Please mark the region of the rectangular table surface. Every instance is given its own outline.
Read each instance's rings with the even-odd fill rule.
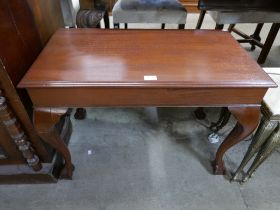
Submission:
[[[56,108],[65,107],[126,106],[218,106],[227,107],[237,120],[237,125],[221,145],[217,152],[213,167],[215,174],[225,174],[226,170],[223,163],[223,156],[226,151],[251,133],[257,125],[260,113],[259,106],[268,88],[276,85],[270,78],[248,54],[240,46],[228,32],[215,31],[161,30],[113,30],[91,29],[64,29],[56,32],[18,86],[27,89],[34,106],[33,121],[38,133],[42,139],[49,143],[63,155],[65,162],[66,177],[71,178],[73,169],[70,153],[65,144],[59,144],[60,141],[53,130],[61,115],[66,113]]]
[[[228,87],[237,88],[244,88],[248,87],[257,88],[275,87],[275,83],[271,79],[228,32],[204,30],[111,30],[89,29],[61,29],[56,32],[18,86],[23,88],[70,87],[140,87],[151,88],[156,87],[175,88],[224,88]]]

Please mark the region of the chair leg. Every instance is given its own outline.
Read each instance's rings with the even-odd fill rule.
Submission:
[[[124,23],[125,29],[128,29],[128,23]]]
[[[196,27],[196,29],[200,29],[202,25],[206,12],[206,10],[201,10],[198,21]]]
[[[120,28],[120,24],[118,23],[114,23],[114,29],[119,29]]]
[[[230,34],[235,26],[235,24],[230,24],[228,28],[228,32],[229,30]]]
[[[260,33],[263,27],[264,23],[260,23],[258,24],[257,25],[257,26],[254,32],[250,37],[251,37],[256,40],[261,41]],[[252,51],[255,50],[256,47],[255,46],[254,42],[249,43],[251,44],[251,49]]]
[[[161,29],[165,29],[165,24],[162,24],[161,27]]]
[[[271,155],[275,148],[279,147],[280,143],[279,138],[280,140],[279,126],[278,129],[276,129],[266,141],[264,145],[261,148],[254,160],[254,161],[251,166],[248,170],[246,175],[243,179],[242,182],[245,182],[252,177],[253,174],[262,163]]]
[[[215,29],[216,30],[222,30],[224,28],[224,24],[216,24]]]
[[[211,126],[209,127],[211,131],[216,132],[217,132],[223,128],[228,122],[230,118],[231,114],[227,107],[223,107],[220,112],[220,115],[218,121],[214,123],[211,123]]]
[[[280,27],[280,23],[273,23],[263,47],[261,52],[257,61],[259,64],[263,64],[265,61],[271,48],[276,36],[278,32]]]
[[[256,154],[261,150],[261,148],[264,144],[268,138],[276,129],[278,125],[279,124],[274,121],[270,121],[270,119],[267,119],[263,117],[255,134],[250,145],[249,146],[245,155],[241,163],[238,168],[234,174],[232,178],[232,181],[238,181],[238,177],[248,163],[253,157]]]
[[[203,107],[198,107],[194,112],[195,116],[198,120],[202,120],[206,118],[206,113],[204,111]]]
[[[178,27],[178,29],[185,29],[185,24],[179,24]]]
[[[110,28],[109,15],[107,10],[106,10],[103,19],[104,17],[104,24],[106,29],[109,29]]]

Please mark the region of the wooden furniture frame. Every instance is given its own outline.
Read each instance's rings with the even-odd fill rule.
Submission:
[[[231,34],[232,31],[244,39],[238,39],[239,44],[240,43],[250,43],[252,47],[251,46],[251,50],[254,50],[256,45],[262,49],[257,61],[259,64],[263,64],[266,60],[274,41],[276,37],[280,27],[280,23],[273,23],[268,34],[266,39],[264,43],[261,43],[260,33],[264,23],[259,23],[256,27],[255,31],[252,35],[248,35],[237,29],[235,27],[236,24],[230,24],[228,30]],[[202,25],[206,12],[206,10],[201,10],[199,18],[196,27],[196,29],[200,29]],[[216,24],[215,29],[217,30],[221,30],[225,27],[224,26],[223,24]]]
[[[53,32],[58,28],[63,27],[63,21],[60,6],[60,2],[56,0],[2,0],[0,3],[1,16],[0,14],[0,38],[1,42],[0,55],[0,95],[1,99],[0,112],[0,184],[21,183],[45,183],[56,182],[63,162],[59,155],[56,154],[55,150],[43,142],[36,132],[32,123],[32,103],[26,91],[14,88],[32,64]],[[69,140],[71,123],[64,119],[65,124],[59,123],[59,132],[62,133],[61,138],[65,140]],[[53,114],[49,113],[50,117]]]
[[[45,111],[50,109],[54,111],[63,107],[75,107],[122,106],[130,107],[157,106],[196,106],[205,107],[210,106],[227,107],[237,120],[237,124],[218,149],[213,166],[215,174],[226,174],[223,159],[224,153],[230,148],[251,134],[259,123],[260,113],[260,104],[264,95],[269,87],[275,87],[275,83],[270,78],[234,39],[229,33],[220,31],[186,30],[109,30],[87,29],[62,29],[57,31],[20,83],[18,87],[27,89],[34,105],[33,123],[40,137],[54,147],[57,151],[61,153],[65,161],[65,176],[71,179],[73,167],[69,150],[52,129],[57,121],[53,121],[45,116]],[[59,115],[55,116],[51,119],[59,119]]]

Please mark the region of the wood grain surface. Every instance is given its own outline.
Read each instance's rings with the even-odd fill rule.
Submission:
[[[215,174],[225,174],[226,170],[223,161],[223,157],[226,151],[250,134],[258,124],[260,113],[260,104],[268,88],[277,86],[270,78],[233,38],[228,32],[217,31],[159,30],[111,30],[89,29],[66,29],[57,31],[18,86],[27,89],[35,107],[34,117],[33,121],[39,134],[41,126],[45,129],[43,139],[53,145],[63,156],[66,164],[63,171],[66,178],[72,178],[73,166],[70,153],[66,146],[57,144],[60,140],[44,122],[45,118],[39,110],[46,110],[44,107],[129,106],[217,106],[228,107],[230,111],[236,118],[238,122],[217,152],[213,167]],[[145,80],[145,76],[149,76],[155,80]],[[50,124],[52,128],[55,124]]]
[[[248,87],[275,87],[275,83],[270,78],[261,68],[234,39],[228,32],[203,30],[110,30],[88,29],[60,29],[54,35],[20,83],[19,87],[101,87],[169,87],[200,88],[205,87],[218,88],[233,87],[237,88]],[[145,75],[158,77],[156,81],[147,81],[143,79]]]

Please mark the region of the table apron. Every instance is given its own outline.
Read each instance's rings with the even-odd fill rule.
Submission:
[[[109,106],[170,106],[221,106],[244,105],[260,105],[263,98],[268,88],[145,88],[131,87],[133,88],[125,87],[78,87],[62,87],[60,88],[29,88],[28,92],[32,100],[35,107],[86,107]]]

